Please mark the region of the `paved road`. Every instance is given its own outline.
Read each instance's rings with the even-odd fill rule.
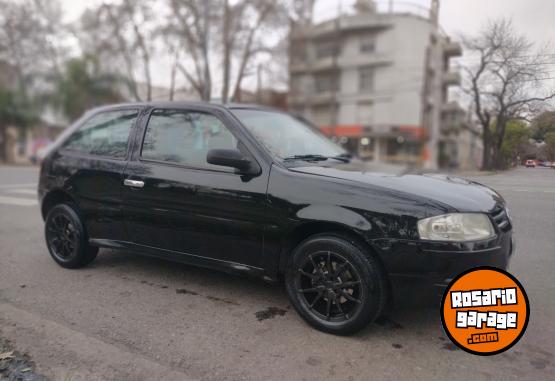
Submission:
[[[10,340],[16,348],[29,354],[37,365],[37,371],[55,380],[160,380],[164,379],[255,380],[314,380],[319,379],[360,380],[436,379],[440,380],[497,379],[552,379],[555,369],[555,230],[555,170],[521,169],[498,175],[480,177],[479,181],[497,187],[509,202],[516,227],[518,250],[510,269],[526,287],[531,303],[531,318],[527,333],[520,342],[508,352],[494,357],[473,356],[455,348],[443,334],[437,309],[400,309],[353,337],[335,337],[311,329],[294,313],[281,287],[210,271],[136,256],[132,253],[103,250],[92,266],[81,270],[63,270],[51,260],[43,242],[41,221],[34,196],[37,170],[0,168],[0,337]]]

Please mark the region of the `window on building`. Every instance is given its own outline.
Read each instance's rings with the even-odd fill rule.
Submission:
[[[315,80],[315,88],[318,93],[333,91],[338,90],[339,77],[339,73],[322,73],[315,75],[314,82]]]
[[[359,68],[359,89],[362,91],[368,92],[374,90],[374,86],[375,68],[371,66],[365,66],[367,67],[363,67]]]
[[[339,55],[340,53],[340,46],[336,44],[334,40],[329,40],[331,41],[322,41],[317,43],[315,47],[316,52],[316,56],[318,59],[331,57],[335,55],[333,54]]]
[[[371,102],[359,102],[357,105],[357,121],[359,124],[366,125],[371,125],[373,121],[373,103]]]
[[[297,43],[292,45],[290,51],[290,55],[291,63],[296,64],[300,64],[304,63],[307,59],[306,48],[305,44]]]
[[[154,110],[150,117],[142,148],[141,157],[145,159],[182,164],[191,167],[198,168],[213,169],[221,171],[227,171],[224,167],[208,164],[206,160],[208,151],[212,149],[237,149],[237,140],[219,119],[209,114],[179,110]]]
[[[124,158],[126,154],[130,132],[138,114],[138,110],[120,110],[116,111],[103,112],[95,115],[88,120],[65,142],[63,147],[68,150],[89,154],[117,158]]]
[[[307,92],[305,76],[303,75],[292,75],[290,79],[290,87],[291,93],[296,94],[302,94]]]
[[[359,143],[358,154],[360,158],[368,160],[372,160],[374,157],[374,144],[375,144],[374,140],[369,137],[362,137]]]
[[[329,105],[323,106],[313,106],[311,110],[311,120],[315,125],[320,126],[328,126],[332,125],[332,111]]]
[[[360,45],[359,45],[361,54],[362,53],[371,53],[375,52],[376,46],[376,41],[374,36],[372,35],[368,35],[370,36],[361,36],[360,41]]]

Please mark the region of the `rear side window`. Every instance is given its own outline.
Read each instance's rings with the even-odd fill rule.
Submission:
[[[150,117],[144,139],[141,156],[144,159],[176,163],[195,168],[210,169],[221,171],[234,171],[225,167],[208,164],[206,160],[208,151],[212,149],[238,149],[237,140],[224,124],[216,117],[205,113],[180,110],[164,110],[160,109],[153,111]]]
[[[128,141],[131,129],[138,115],[138,110],[119,110],[99,113],[89,119],[73,134],[68,138],[63,147],[68,150],[89,154],[117,158],[125,158],[127,151]]]

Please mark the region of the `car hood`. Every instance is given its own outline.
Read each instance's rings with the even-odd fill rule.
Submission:
[[[425,198],[445,205],[460,212],[490,212],[504,204],[503,198],[495,191],[479,183],[451,175],[429,174],[403,174],[399,175],[375,172],[371,164],[361,162],[332,166],[304,166],[289,168],[291,171],[350,181],[376,188],[389,190],[408,195],[413,195],[418,199]]]

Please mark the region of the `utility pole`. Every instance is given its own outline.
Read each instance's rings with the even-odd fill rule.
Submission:
[[[203,41],[203,53],[205,62],[204,63],[204,76],[205,86],[203,90],[203,97],[205,101],[210,101],[211,93],[211,85],[212,87],[210,69],[207,63],[208,55],[209,40],[210,30],[210,4],[203,4],[203,19],[205,35]]]
[[[262,65],[260,64],[258,64],[257,69],[257,86],[256,95],[257,103],[260,104],[262,100]]]
[[[332,79],[332,118],[331,122],[332,126],[331,131],[331,135],[335,137],[336,131],[336,127],[339,120],[338,116],[339,110],[339,106],[337,97],[341,78],[338,63],[341,36],[340,23],[342,10],[341,5],[342,0],[338,0],[337,18],[336,18],[334,26],[334,34],[332,62],[333,73],[332,77],[336,79]]]
[[[424,120],[428,129],[427,155],[424,165],[426,169],[434,170],[438,168],[438,158],[441,128],[441,107],[443,102],[442,79],[443,65],[439,19],[440,0],[432,0],[430,15],[430,21],[432,24],[432,32],[430,38],[430,45],[428,51],[426,82],[423,103],[424,109],[427,114]]]

